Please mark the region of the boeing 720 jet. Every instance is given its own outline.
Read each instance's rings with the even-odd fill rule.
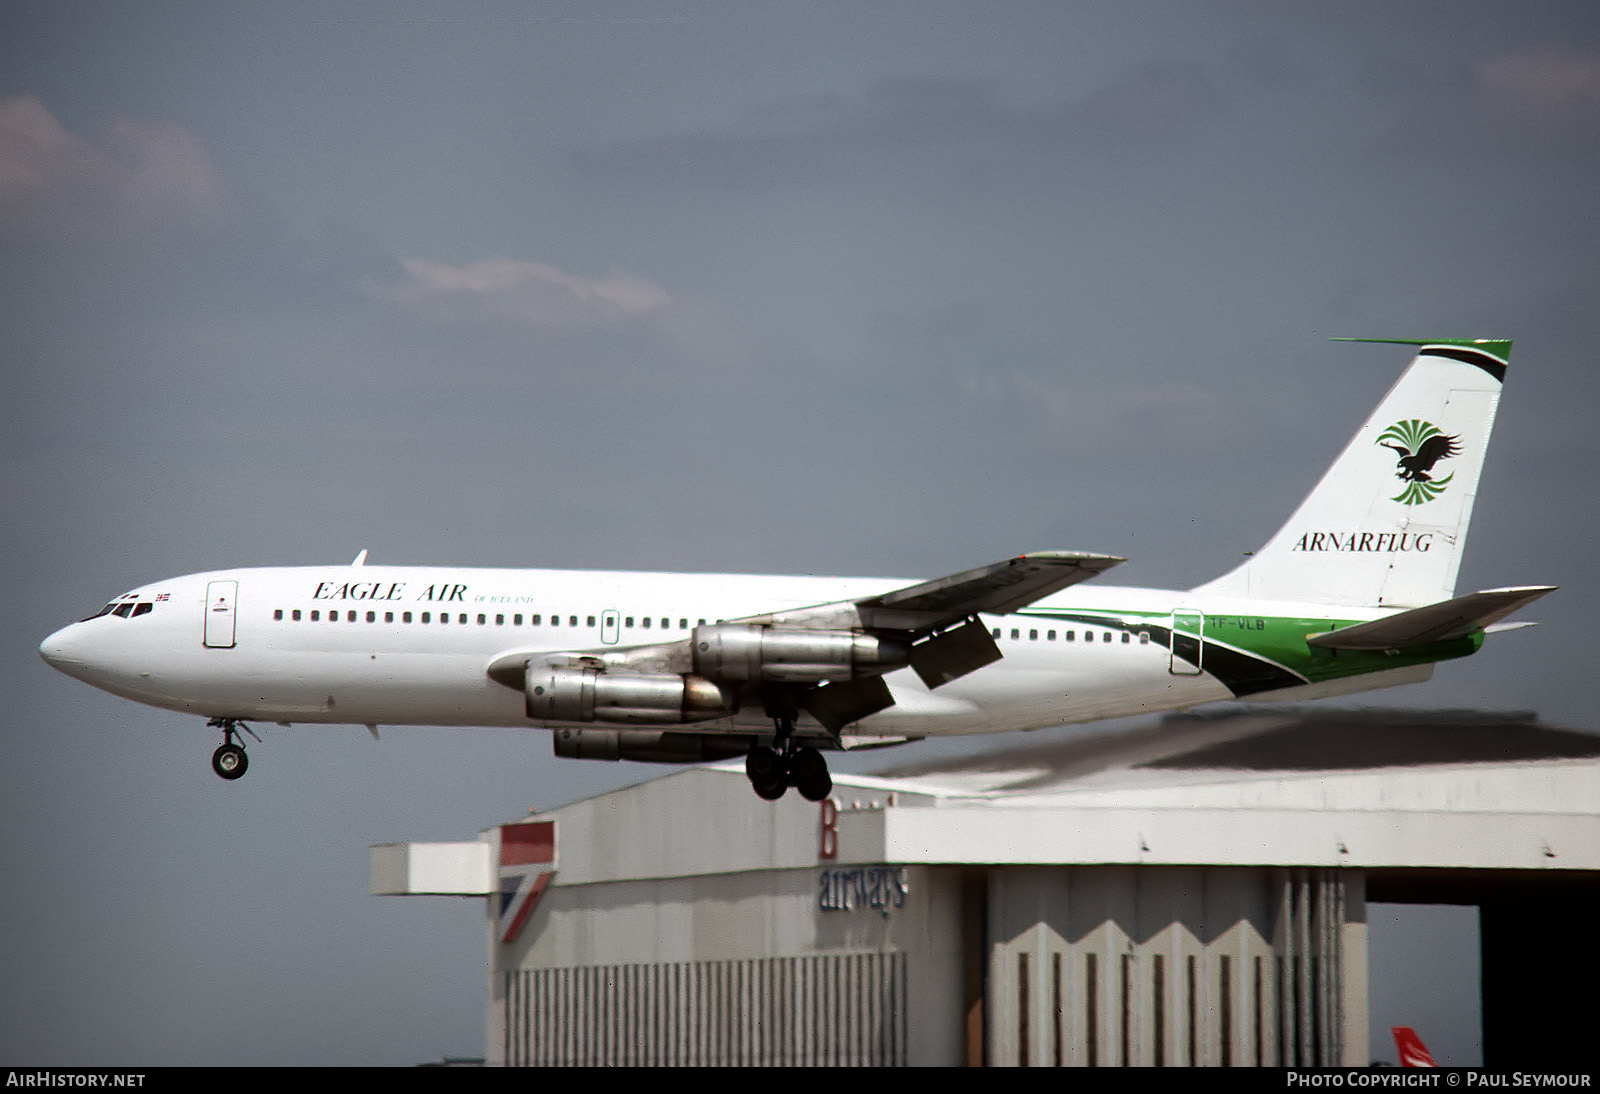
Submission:
[[[1082,585],[1123,560],[1085,551],[1037,551],[933,580],[370,566],[363,550],[351,565],[221,570],[163,580],[122,595],[41,643],[41,656],[61,671],[126,699],[206,718],[223,735],[212,766],[226,780],[245,774],[248,722],[548,728],[559,757],[682,763],[743,757],[755,793],[776,800],[791,786],[812,801],[832,792],[825,752],[944,735],[1012,731],[1184,708],[1224,699],[1288,701],[1332,696],[1428,679],[1437,662],[1473,654],[1510,613],[1553,590],[1542,585],[1455,594],[1455,582],[1511,345],[1507,340],[1400,342],[1420,348],[1401,377],[1281,530],[1230,573],[1187,591]]]

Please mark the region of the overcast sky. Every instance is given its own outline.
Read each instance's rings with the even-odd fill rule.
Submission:
[[[376,562],[934,576],[1034,548],[1075,548],[1129,555],[1117,582],[1187,588],[1226,570],[1279,525],[1405,364],[1402,347],[1329,344],[1329,335],[1517,339],[1459,585],[1562,584],[1527,614],[1543,622],[1382,702],[1535,711],[1556,724],[1595,725],[1595,415],[1600,406],[1600,11],[1591,3],[609,3],[8,3],[0,10],[0,544],[16,578],[1,630],[7,700],[0,711],[0,1060],[31,1063],[401,1063],[482,1052],[482,922],[477,903],[365,896],[368,843],[469,837],[480,827],[640,778],[646,768],[553,761],[542,732],[273,728],[237,785],[213,777],[203,723],[114,699],[51,671],[36,655],[39,639],[132,585],[213,567],[344,562],[366,547]],[[1442,1061],[1466,1042],[1416,1024]]]

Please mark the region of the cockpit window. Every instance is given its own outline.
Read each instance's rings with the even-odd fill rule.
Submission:
[[[82,621],[86,621],[109,615],[125,618],[135,617],[149,613],[153,610],[154,601],[138,601],[131,596],[110,602],[97,612]]]

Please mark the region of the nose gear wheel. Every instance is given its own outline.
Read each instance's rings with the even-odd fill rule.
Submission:
[[[212,755],[212,767],[216,774],[226,780],[236,780],[244,775],[248,767],[248,758],[243,745],[235,736],[242,731],[260,743],[260,737],[240,719],[226,718],[213,718],[208,723],[209,727],[222,729],[224,741]]]

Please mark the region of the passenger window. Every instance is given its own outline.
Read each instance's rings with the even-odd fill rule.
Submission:
[[[1064,640],[1070,642],[1075,640],[1075,630],[1066,630],[1064,633]]]
[[[292,611],[291,616],[292,621],[301,621],[302,617],[302,611],[297,609]]]
[[[586,617],[586,625],[591,628],[596,627],[596,617],[591,615]]]
[[[468,622],[468,617],[466,613],[461,613],[458,617],[458,623],[464,625]]]
[[[702,626],[706,624],[706,619],[700,618],[697,625]]]
[[[318,610],[312,610],[310,613],[310,621],[319,621],[320,617]]]
[[[283,610],[279,609],[274,611],[274,621],[281,621],[284,616]]]
[[[560,626],[560,616],[558,615],[552,614],[550,618],[549,625],[553,627],[557,627]]]
[[[632,628],[634,625],[634,617],[626,617],[624,625],[628,628]]]
[[[578,618],[575,614],[569,617],[569,625],[573,627],[578,626]]]
[[[1030,629],[1029,634],[1029,639],[1035,641],[1038,639],[1038,635],[1039,633],[1037,629]]]
[[[420,615],[420,623],[426,624],[431,622],[431,612],[422,612]]]
[[[1000,628],[994,628],[992,631],[992,638],[998,639],[1002,637],[1002,633]]]
[[[407,611],[402,613],[401,620],[403,624],[410,624],[413,620],[411,612]]]
[[[388,610],[385,614],[385,623],[392,624],[394,621],[394,613]]]
[[[486,625],[486,614],[480,613],[477,618],[477,623],[480,625]]]
[[[647,629],[651,627],[652,621],[650,617],[643,617],[641,621],[641,626]]]
[[[523,622],[523,618],[521,614],[517,614],[513,616],[513,626],[521,626]]]
[[[450,620],[448,613],[439,613],[439,622],[442,624],[448,624]]]
[[[688,620],[686,619],[680,618],[679,625],[679,629],[688,629]]]
[[[1020,629],[1013,628],[1010,633],[1011,640],[1016,640],[1020,638]]]
[[[1056,641],[1056,630],[1047,630],[1047,641]]]
[[[366,614],[366,623],[372,623],[376,622],[376,615],[375,611],[368,611]]]
[[[347,621],[352,623],[357,621],[357,612],[353,610],[347,612]]]
[[[1121,641],[1123,644],[1127,644],[1131,642],[1131,634],[1127,632],[1123,632],[1121,635]]]
[[[499,626],[503,626],[505,622],[505,618],[503,614],[499,614],[497,613],[495,617],[496,625]]]

